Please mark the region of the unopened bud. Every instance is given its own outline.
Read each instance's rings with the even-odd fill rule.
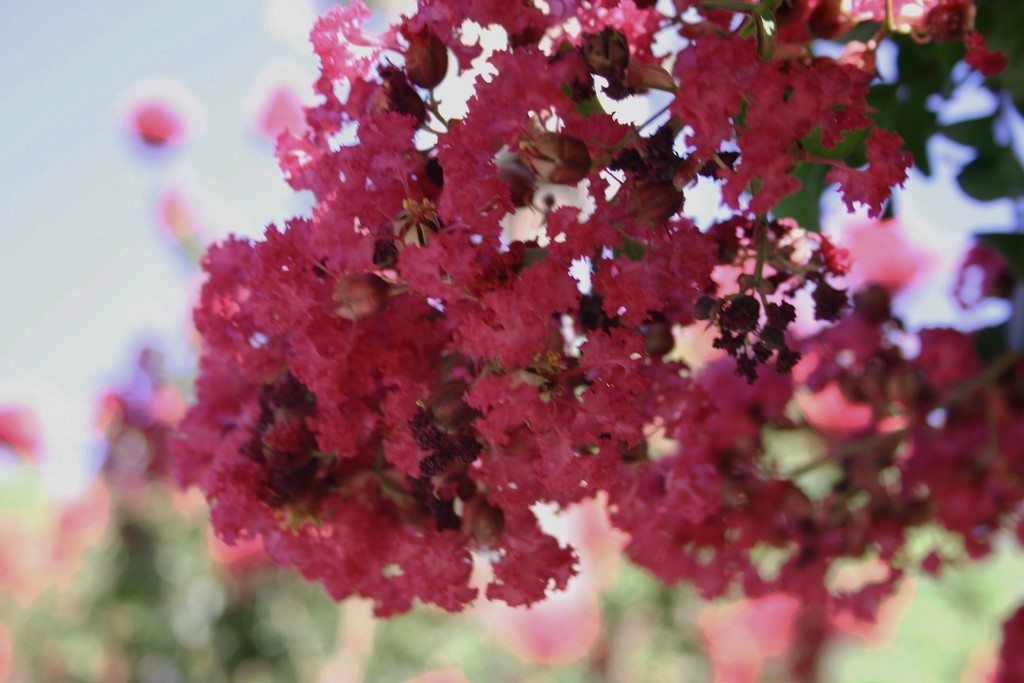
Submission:
[[[839,38],[849,32],[855,26],[852,17],[843,8],[843,0],[822,0],[811,14],[808,21],[811,32],[815,37],[828,40],[833,40]]]
[[[644,335],[644,345],[646,353],[653,358],[661,358],[671,352],[675,345],[675,340],[672,331],[671,325],[662,321],[655,321],[645,326]]]
[[[463,399],[467,384],[461,381],[453,381],[446,383],[439,388],[431,398],[430,405],[430,414],[437,425],[446,429],[457,429],[467,424],[473,419],[475,412]]]
[[[776,21],[781,27],[798,21],[802,21],[808,8],[808,0],[782,0],[775,9],[774,16]]]
[[[498,176],[509,186],[512,204],[517,207],[527,206],[531,201],[535,190],[535,179],[533,173],[525,166],[517,155],[509,155],[498,162]]]
[[[364,318],[381,310],[386,303],[389,286],[384,280],[374,275],[353,274],[342,277],[335,286],[333,297],[334,301],[339,304],[334,310],[337,315],[347,320],[354,321]]]
[[[626,77],[626,83],[634,89],[653,89],[674,92],[678,89],[674,78],[668,71],[658,64],[633,63],[628,66]]]
[[[578,139],[564,134],[547,132],[539,135],[531,141],[524,144],[521,154],[522,162],[541,179],[548,183],[574,185],[587,176],[591,166],[591,160],[586,145]]]
[[[428,89],[432,89],[444,79],[448,68],[448,55],[447,48],[434,32],[427,29],[411,38],[409,47],[406,54],[406,69],[410,79],[415,85]]]
[[[582,48],[583,58],[594,73],[607,77],[623,73],[629,65],[630,58],[628,41],[623,34],[607,26],[599,33],[587,35]]]
[[[854,298],[855,310],[862,315],[870,322],[874,324],[879,324],[891,318],[891,296],[885,288],[879,285],[872,285],[861,291],[857,292]]]
[[[698,299],[694,307],[693,315],[696,320],[708,320],[712,318],[718,305],[718,300],[710,296],[704,295]]]
[[[465,503],[462,515],[462,531],[478,542],[487,545],[493,545],[501,536],[504,530],[504,515],[501,509],[488,503],[484,498],[477,497]]]
[[[633,188],[629,198],[628,205],[630,212],[638,223],[649,226],[656,226],[664,223],[681,209],[683,204],[683,193],[671,183],[643,183],[637,185]]]

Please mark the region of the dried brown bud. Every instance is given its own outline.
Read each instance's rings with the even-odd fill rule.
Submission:
[[[382,80],[382,91],[383,99],[377,106],[388,111],[392,111],[412,117],[416,120],[418,125],[423,123],[426,119],[426,108],[421,98],[409,81],[406,73],[390,64],[378,70]]]
[[[430,414],[436,424],[446,429],[458,429],[469,423],[477,413],[462,399],[467,387],[464,381],[451,381],[442,385],[432,396],[429,404]]]
[[[504,515],[501,509],[491,505],[481,497],[475,497],[465,503],[462,514],[462,531],[478,542],[487,545],[492,545],[499,539],[504,530]]]
[[[628,66],[626,77],[626,84],[636,89],[654,89],[672,92],[677,91],[677,85],[674,78],[668,71],[658,64],[633,63]]]
[[[891,318],[891,296],[885,288],[879,285],[872,285],[856,293],[854,298],[855,310],[865,316],[870,323],[879,324]]]
[[[583,58],[594,73],[607,77],[611,77],[624,73],[629,64],[630,57],[628,41],[623,34],[607,26],[599,33],[587,35],[582,46]]]
[[[681,209],[683,204],[683,193],[671,183],[638,183],[633,188],[629,196],[628,205],[630,213],[638,223],[648,226],[656,226],[664,223]]]
[[[843,0],[822,0],[809,17],[809,27],[813,35],[818,38],[830,40],[837,39],[849,32],[854,26],[854,22],[851,16],[843,10]]]
[[[774,13],[776,21],[781,27],[795,22],[804,20],[806,12],[808,8],[808,0],[781,0]]]
[[[717,299],[710,296],[704,295],[699,298],[695,304],[693,315],[696,320],[708,320],[712,318],[715,313],[719,303]]]
[[[671,325],[663,321],[655,321],[646,325],[644,331],[644,344],[646,353],[653,358],[661,358],[671,352],[675,345],[675,340],[672,331]]]
[[[558,184],[574,185],[587,176],[591,166],[591,160],[586,145],[578,139],[564,134],[546,132],[536,136],[533,140],[523,144],[520,156],[524,164],[534,172],[542,181]]]
[[[533,198],[536,183],[533,173],[524,165],[518,155],[508,155],[498,161],[498,176],[509,186],[513,206],[520,207],[528,205]]]
[[[339,304],[335,311],[337,315],[347,320],[355,321],[364,318],[381,310],[387,301],[389,286],[384,280],[374,275],[353,274],[342,277],[336,284],[333,294],[334,301]]]
[[[428,89],[432,89],[444,79],[448,68],[448,54],[446,45],[441,41],[433,31],[427,29],[412,37],[406,55],[406,69],[410,79],[415,85]]]

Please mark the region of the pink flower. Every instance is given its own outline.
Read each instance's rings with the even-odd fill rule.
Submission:
[[[787,651],[793,642],[795,617],[800,604],[788,595],[769,595],[757,599],[711,604],[703,608],[697,615],[697,624],[704,639],[706,648],[712,663],[715,683],[753,683],[759,679],[762,668],[766,661]]]
[[[906,290],[924,275],[928,269],[931,255],[907,241],[896,218],[877,221],[865,221],[852,224],[845,229],[843,242],[851,257],[852,266],[849,276],[851,284],[858,288],[873,284],[880,285],[894,295]]]
[[[184,142],[188,134],[187,126],[184,115],[171,102],[155,99],[137,102],[129,112],[126,122],[130,132],[145,144],[154,147],[175,146]]]
[[[796,400],[806,420],[811,426],[828,434],[838,436],[846,436],[860,431],[872,423],[873,411],[869,405],[852,403],[845,398],[839,385],[835,383],[830,383],[823,389],[815,393],[801,392],[796,393]]]
[[[178,82],[164,78],[152,78],[129,86],[121,97],[120,108],[121,118],[127,134],[142,146],[154,150],[169,149],[179,147],[197,134],[202,126],[202,110],[192,94]]]
[[[262,137],[274,143],[285,132],[295,135],[301,135],[306,129],[305,114],[301,100],[293,88],[283,83],[270,88],[264,95],[252,122],[253,129]]]
[[[26,406],[18,405],[0,406],[0,449],[9,449],[21,458],[28,461],[35,461],[39,457],[42,446],[42,436],[40,427],[34,411]]]

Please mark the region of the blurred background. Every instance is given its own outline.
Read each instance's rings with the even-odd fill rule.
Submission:
[[[821,670],[826,681],[985,681],[991,673],[1003,619],[1024,592],[1024,556],[1009,547],[983,562],[906,582],[874,625],[837,618],[812,625],[786,596],[707,604],[685,587],[665,588],[619,557],[623,539],[609,527],[599,502],[547,517],[547,524],[581,550],[583,570],[567,591],[528,611],[488,603],[456,616],[421,607],[387,623],[373,619],[368,606],[354,599],[336,606],[318,586],[264,566],[259,547],[226,547],[207,532],[205,503],[194,493],[175,492],[166,480],[166,438],[188,399],[196,352],[189,314],[199,283],[196,262],[205,245],[231,232],[258,237],[266,224],[304,211],[307,203],[280,179],[272,143],[283,130],[299,130],[317,65],[305,37],[315,16],[330,5],[326,0],[180,0],[174,3],[103,0],[85,2],[0,2],[0,120],[4,141],[0,154],[0,665],[0,680],[297,681],[785,681],[783,664],[810,629],[827,639]],[[999,302],[967,312],[955,308],[949,293],[972,232],[1012,228],[1018,219],[1012,200],[978,202],[962,192],[955,178],[975,152],[938,135],[927,141],[931,174],[913,173],[882,239],[827,200],[823,220],[877,276],[902,278],[898,308],[911,323],[978,327],[1006,315]],[[944,124],[986,115],[997,107],[996,96],[965,72],[949,99],[931,107]],[[686,202],[697,221],[708,219],[717,203],[712,188],[700,188]],[[372,3],[382,26],[401,6]],[[1020,152],[1019,121],[1013,120],[1005,142]]]

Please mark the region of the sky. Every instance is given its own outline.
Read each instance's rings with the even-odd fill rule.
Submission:
[[[36,409],[44,430],[43,478],[54,491],[70,494],[83,486],[97,462],[98,436],[90,426],[98,394],[128,369],[134,349],[149,339],[183,349],[187,318],[196,284],[156,227],[153,210],[162,188],[181,185],[198,200],[213,235],[235,232],[257,236],[265,225],[301,211],[304,204],[282,182],[270,146],[248,130],[254,88],[274,77],[311,84],[316,64],[304,36],[316,9],[311,0],[91,0],[50,2],[0,1],[0,131],[0,392],[0,403],[23,402]],[[1002,204],[981,206],[968,202],[950,181],[957,167],[970,157],[954,144],[934,142],[937,173],[932,181],[913,177],[898,203],[909,237],[939,255],[935,281],[911,295],[915,322],[930,323],[950,319],[947,275],[971,231],[1009,226],[1011,208]],[[146,154],[128,141],[121,118],[125,95],[155,78],[173,81],[190,94],[201,114],[197,132],[184,147],[170,153]],[[984,113],[991,103],[970,92],[946,114],[951,120]]]

